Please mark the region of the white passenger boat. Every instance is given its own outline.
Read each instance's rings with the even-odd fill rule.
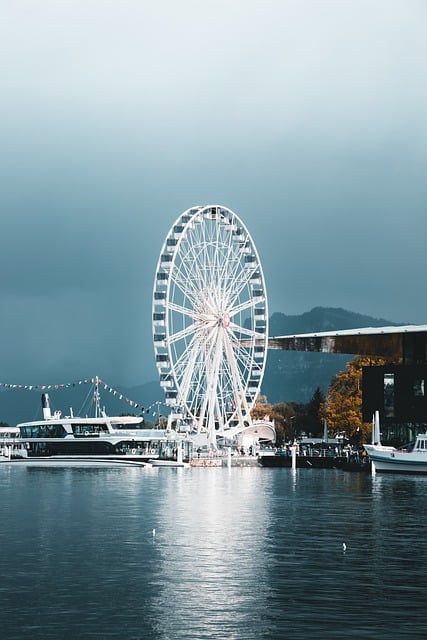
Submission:
[[[388,446],[384,446],[378,442],[377,444],[368,444],[364,445],[372,464],[372,468],[374,472],[391,473],[422,474],[427,474],[427,433],[418,434],[415,441],[401,448],[397,448]]]
[[[0,462],[10,462],[13,458],[25,456],[27,452],[23,444],[20,439],[20,433],[18,428],[9,426],[5,427],[3,425],[0,429]]]
[[[119,416],[111,417],[105,414],[92,418],[86,417],[62,416],[60,412],[51,413],[48,395],[42,394],[43,420],[20,423],[14,428],[4,428],[0,436],[0,462],[17,463],[34,466],[47,465],[113,465],[140,466],[151,465],[151,460],[167,459],[167,452],[179,449],[184,460],[191,456],[191,443],[180,434],[163,429],[144,429],[142,417],[128,416]]]
[[[371,465],[372,473],[378,472],[385,473],[427,474],[427,432],[417,436],[415,441],[408,444],[400,448],[389,446],[385,446],[381,444],[380,424],[379,412],[377,410],[373,417],[372,440],[372,444],[364,444],[364,448],[368,454]]]

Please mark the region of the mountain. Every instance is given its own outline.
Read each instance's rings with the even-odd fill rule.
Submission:
[[[273,313],[270,320],[269,334],[271,337],[299,333],[307,333],[319,331],[328,331],[360,328],[365,327],[398,326],[397,324],[384,319],[379,319],[349,311],[341,308],[332,308],[316,307],[311,310],[300,315],[287,316],[282,313]]]
[[[325,392],[334,375],[343,369],[352,356],[332,354],[293,352],[270,350],[268,354],[266,368],[261,391],[267,398],[269,402],[274,404],[285,401],[308,402],[318,386]],[[338,308],[329,308],[317,307],[300,315],[288,316],[282,313],[273,313],[270,319],[269,333],[270,337],[309,332],[397,325],[387,320],[374,318]],[[135,408],[109,389],[100,388],[102,404],[105,404],[107,413],[114,415],[132,413],[139,415],[143,405],[145,422],[156,420],[158,413],[167,412],[163,403],[164,397],[158,380],[129,388],[117,387],[116,391],[139,405]],[[0,388],[0,421],[11,424],[40,419],[42,415],[40,398],[42,391],[38,389],[10,389]],[[93,415],[93,393],[89,384],[75,384],[65,388],[48,390],[52,410],[60,410],[68,415],[72,406],[76,415]]]

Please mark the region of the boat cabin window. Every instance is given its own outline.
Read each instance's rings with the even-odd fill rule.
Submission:
[[[117,443],[116,448],[117,451],[123,454],[135,454],[135,453],[149,456],[152,455],[158,455],[159,441],[136,441],[134,440],[130,441],[124,440]]]
[[[102,424],[73,424],[72,427],[73,433],[76,437],[85,436],[95,436],[101,433],[108,433],[108,429],[106,425]]]
[[[62,438],[66,436],[66,432],[62,424],[58,423],[53,424],[44,424],[20,427],[21,431],[21,437],[28,438]]]
[[[0,432],[0,439],[6,439],[15,438],[19,437],[19,430],[15,430],[11,431],[4,431]]]

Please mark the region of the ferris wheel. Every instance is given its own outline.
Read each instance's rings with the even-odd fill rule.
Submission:
[[[259,393],[266,361],[268,336],[268,313],[266,289],[261,264],[253,241],[244,224],[234,212],[222,206],[196,206],[182,213],[172,226],[162,247],[156,270],[153,294],[153,338],[156,363],[167,403],[175,413],[189,419],[197,432],[206,431],[212,444],[216,442],[216,437],[238,432],[251,424],[250,412]]]

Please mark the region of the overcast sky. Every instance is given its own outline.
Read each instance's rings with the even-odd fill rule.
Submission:
[[[192,205],[218,203],[229,207],[241,217],[253,237],[264,268],[271,313],[299,314],[321,304],[406,323],[427,323],[426,271],[427,135],[427,3],[423,0],[112,0],[5,0],[0,7],[0,185],[1,189],[0,278],[0,381],[30,384],[65,382],[98,374],[113,385],[136,385],[156,378],[151,335],[151,297],[156,264],[164,238],[177,216]]]

